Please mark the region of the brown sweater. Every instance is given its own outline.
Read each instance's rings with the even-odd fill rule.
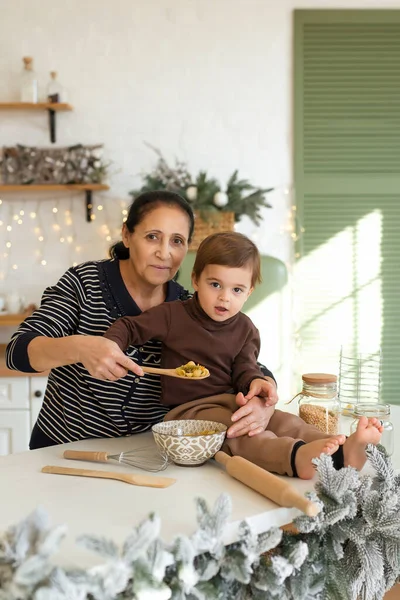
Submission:
[[[161,366],[165,368],[175,368],[191,360],[204,366],[210,371],[210,377],[196,382],[165,376],[161,376],[162,394],[162,404],[172,406],[213,395],[230,391],[247,393],[251,380],[265,377],[256,363],[260,348],[260,338],[258,330],[247,316],[241,313],[223,322],[214,321],[203,311],[195,294],[192,299],[161,304],[135,317],[124,317],[117,320],[105,333],[105,337],[115,341],[124,352],[130,345],[141,345],[154,338],[162,342]]]

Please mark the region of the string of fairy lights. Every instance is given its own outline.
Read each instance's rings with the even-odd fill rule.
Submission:
[[[52,244],[56,242],[70,248],[70,265],[75,266],[83,260],[82,253],[82,242],[78,238],[76,227],[76,220],[85,218],[74,209],[74,196],[51,201],[47,199],[33,200],[20,199],[19,202],[0,199],[0,280],[4,280],[10,271],[17,271],[20,266],[13,250],[15,243],[15,237],[22,237],[22,232],[18,229],[23,227],[23,240],[27,243],[29,236],[33,239],[34,248],[33,252],[37,263],[44,268],[48,265],[50,253],[52,257],[56,252]],[[99,200],[93,199],[92,225],[97,225],[95,234],[104,240],[105,253],[113,241],[120,238],[121,223],[126,221],[129,201],[117,200],[108,197],[103,199],[100,194]],[[285,222],[280,229],[281,234],[289,237],[292,243],[292,259],[298,260],[301,256],[301,240],[304,230],[299,221],[297,208],[294,197],[294,187],[285,185],[274,188],[275,193],[280,191],[286,198],[289,206]],[[293,266],[293,260],[289,260],[287,266],[290,271]],[[112,204],[112,214],[109,213],[109,204]]]
[[[0,198],[0,280],[4,280],[10,272],[18,271],[21,266],[17,257],[16,247],[23,245],[33,252],[35,262],[43,268],[48,266],[50,257],[54,256],[57,252],[54,246],[55,241],[69,248],[70,263],[73,267],[83,260],[82,253],[83,248],[82,241],[78,239],[77,228],[77,219],[84,219],[84,215],[73,210],[74,196],[50,201],[46,199],[34,200],[21,199],[17,201]],[[98,202],[94,201],[90,227],[96,226],[95,235],[100,237],[104,241],[105,255],[112,242],[120,238],[121,223],[125,221],[128,213],[127,206],[129,202],[110,198],[100,198]],[[112,202],[112,215],[108,214],[108,202]],[[24,267],[27,261],[25,256]],[[90,235],[95,232],[90,231]]]
[[[302,256],[301,242],[305,230],[300,221],[295,200],[295,196],[294,187],[290,185],[276,186],[273,193],[278,199],[280,194],[284,196],[286,210],[285,212],[284,221],[279,229],[280,235],[285,238],[289,238],[289,259],[285,261],[288,271],[292,271],[294,262]],[[265,219],[268,220],[268,214]]]
[[[302,240],[305,229],[302,225],[298,212],[295,197],[295,190],[291,185],[283,189],[284,196],[289,197],[290,201],[287,222],[281,229],[281,231],[289,235],[292,241],[293,258],[297,260],[302,257]]]

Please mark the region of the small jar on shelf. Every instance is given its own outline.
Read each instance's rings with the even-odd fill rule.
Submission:
[[[380,420],[383,427],[383,431],[380,443],[385,449],[388,455],[392,455],[394,448],[394,430],[390,415],[390,405],[386,404],[363,402],[355,405],[354,412],[355,419],[351,425],[350,432],[353,433],[356,431],[358,423],[360,417],[364,416],[368,418],[374,417]]]
[[[66,96],[66,92],[64,88],[57,79],[57,71],[50,71],[50,80],[47,86],[47,98],[48,102],[55,103],[63,103],[67,101]]]
[[[299,408],[299,416],[307,423],[316,427],[322,432],[326,434],[337,435],[339,430],[340,404],[337,395],[337,376],[332,374],[318,373],[309,373],[302,375],[303,387],[302,391],[297,396]]]

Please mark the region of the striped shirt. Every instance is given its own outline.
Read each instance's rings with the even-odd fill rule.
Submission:
[[[147,374],[140,378],[131,372],[117,382],[103,381],[92,377],[81,363],[53,368],[50,373],[42,407],[36,424],[44,434],[57,443],[62,443],[95,437],[117,437],[146,431],[154,424],[162,420],[168,409],[160,404],[161,389],[159,376]],[[7,367],[25,372],[35,372],[30,365],[27,350],[30,341],[37,336],[60,338],[76,334],[87,335],[102,335],[116,319],[122,316],[135,316],[141,312],[124,285],[117,258],[93,262],[87,262],[69,269],[60,279],[57,284],[46,289],[43,295],[40,308],[24,321],[10,340],[6,352]],[[128,348],[126,354],[140,365],[159,367],[161,356],[161,343],[153,340],[141,346]],[[166,301],[189,298],[188,292],[176,282],[170,281],[168,285]]]

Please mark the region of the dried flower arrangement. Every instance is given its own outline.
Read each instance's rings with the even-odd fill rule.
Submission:
[[[0,159],[0,179],[2,183],[12,185],[55,184],[69,184],[102,183],[106,177],[108,166],[102,159],[103,148],[102,144],[90,145],[75,144],[77,145],[61,148],[41,148],[19,145],[3,148]]]

